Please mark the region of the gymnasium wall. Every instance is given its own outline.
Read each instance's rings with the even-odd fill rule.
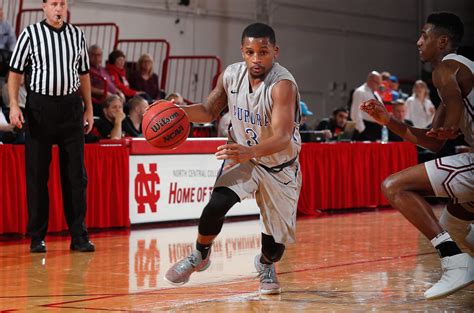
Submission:
[[[388,70],[403,79],[417,79],[421,70],[415,43],[427,14],[434,10],[449,10],[460,15],[466,24],[465,43],[474,47],[474,26],[468,12],[474,12],[474,1],[470,0],[352,0],[190,0],[189,6],[179,6],[177,0],[69,0],[73,22],[116,22],[120,28],[120,38],[166,38],[171,44],[171,55],[209,54],[218,55],[225,65],[242,60],[239,49],[241,32],[246,25],[257,20],[269,22],[275,28],[281,51],[279,62],[290,70],[298,81],[302,97],[316,115],[309,121],[312,125],[319,119],[328,115],[335,108],[347,103],[350,90],[359,86],[371,70]],[[27,0],[24,7],[39,7],[39,0]]]

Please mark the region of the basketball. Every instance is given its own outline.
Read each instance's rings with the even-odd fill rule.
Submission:
[[[142,122],[142,130],[147,142],[156,147],[162,149],[173,149],[175,148],[185,141],[189,134],[190,123],[188,117],[184,111],[172,102],[166,101],[162,101],[158,103],[153,103],[149,109],[144,114]]]

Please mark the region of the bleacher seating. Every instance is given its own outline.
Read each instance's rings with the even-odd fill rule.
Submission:
[[[221,70],[221,60],[216,56],[205,55],[201,56],[172,56],[170,44],[166,39],[120,39],[120,30],[117,24],[111,22],[107,23],[73,23],[84,31],[88,46],[96,44],[102,48],[105,61],[109,53],[116,49],[120,49],[125,53],[128,63],[127,70],[135,70],[135,63],[142,54],[148,53],[152,56],[154,63],[154,72],[158,74],[160,81],[160,89],[167,93],[178,92],[184,96],[186,102],[200,102],[204,100],[210,91],[214,88]],[[3,6],[6,18],[12,25],[18,35],[25,26],[41,21],[44,17],[43,12],[40,8],[24,8],[24,0],[0,0]],[[71,14],[68,10],[67,22],[71,22]]]
[[[164,60],[170,55],[170,46],[169,42],[164,39],[119,39],[116,48],[124,52],[130,65],[127,69],[130,71],[136,70],[136,63],[140,56],[145,53],[149,53],[152,57],[154,64],[153,71],[159,75],[160,83],[161,84],[162,79],[161,75],[163,67]]]
[[[73,24],[81,28],[84,32],[87,42],[88,46],[95,44],[99,46],[103,50],[104,58],[107,58],[108,54],[114,50],[119,38],[119,27],[114,23],[75,23]]]
[[[13,30],[16,30],[16,22],[18,14],[22,9],[23,7],[23,0],[0,0],[0,5],[3,9],[4,13],[4,19],[9,22],[10,25],[12,26]],[[15,33],[18,35],[18,32]]]
[[[163,80],[162,79],[161,89],[170,92],[179,92],[185,98],[187,102],[202,102],[214,87],[221,70],[221,60],[216,56],[169,56],[164,62],[162,74]]]

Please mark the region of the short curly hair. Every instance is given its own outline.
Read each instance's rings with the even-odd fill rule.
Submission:
[[[457,49],[460,45],[464,34],[464,25],[460,18],[456,15],[452,13],[446,12],[436,12],[429,15],[427,19],[427,23],[435,26],[435,31],[440,35],[446,35],[449,39],[453,47],[453,48]]]

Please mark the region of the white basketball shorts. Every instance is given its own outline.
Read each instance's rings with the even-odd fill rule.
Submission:
[[[220,173],[216,181],[214,188],[219,187],[226,187],[231,189],[238,195],[241,200],[253,196],[254,194],[260,211],[261,217],[262,232],[269,235],[273,236],[275,241],[283,244],[290,243],[294,243],[296,239],[295,230],[297,206],[302,180],[298,162],[296,161],[290,166],[284,168],[281,172],[275,173],[269,172],[261,166],[249,161],[235,166]]]
[[[432,187],[437,197],[443,197],[452,199],[454,203],[459,203],[466,209],[474,213],[474,153],[462,153],[433,160],[425,163],[425,167]]]

